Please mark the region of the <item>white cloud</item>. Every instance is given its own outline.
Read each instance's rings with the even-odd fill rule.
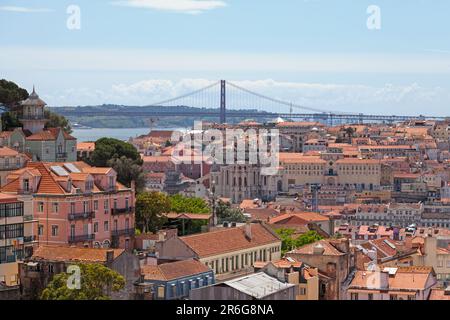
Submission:
[[[224,7],[227,5],[224,1],[218,0],[122,0],[112,2],[113,5],[126,6],[130,7],[150,9],[183,13],[192,14],[199,14],[205,11]]]
[[[230,52],[204,52],[177,50],[170,51],[145,49],[100,49],[78,48],[51,48],[30,46],[16,47],[0,46],[0,60],[3,64],[3,69],[64,71],[68,70],[87,71],[124,71],[153,72],[157,71],[170,72],[199,72],[204,71],[220,73],[225,72],[236,72],[245,73],[265,71],[270,72],[306,73],[311,72],[317,73],[328,72],[338,73],[343,72],[349,73],[396,74],[450,74],[450,56],[446,55],[437,56],[433,54],[325,54],[294,54]],[[33,51],[32,57],[26,54]]]
[[[44,8],[34,8],[15,6],[0,6],[0,11],[4,11],[22,13],[41,13],[50,12],[54,11],[52,9]]]

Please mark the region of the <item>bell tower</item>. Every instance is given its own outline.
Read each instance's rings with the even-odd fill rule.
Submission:
[[[42,100],[41,100],[35,91],[35,87],[33,85],[33,90],[28,99],[27,99],[21,103],[22,107],[22,113],[20,119],[19,119],[23,125],[23,130],[29,130],[32,134],[42,131],[47,121],[44,114],[44,108],[47,104]]]

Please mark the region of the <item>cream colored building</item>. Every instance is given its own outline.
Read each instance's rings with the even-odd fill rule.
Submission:
[[[416,266],[432,266],[436,274],[437,281],[441,283],[446,282],[450,282],[450,250],[447,248],[450,243],[450,235],[440,235],[436,236],[432,234],[428,235],[430,236],[424,238],[423,253],[422,255],[417,255],[413,256],[413,264]]]
[[[280,174],[282,177],[282,190],[287,192],[290,187],[310,184],[337,185],[356,188],[356,190],[375,190],[379,189],[381,182],[381,162],[378,160],[351,158],[347,158],[326,161],[319,156],[307,156],[297,153],[282,153],[280,156],[280,165],[281,169]]]
[[[235,165],[221,166],[218,171],[211,172],[211,179],[213,182],[213,191],[215,195],[231,199],[233,203],[239,203],[246,199],[250,199],[261,198],[266,200],[270,200],[274,199],[279,191],[281,191],[281,175],[265,175],[260,166],[254,165],[243,165],[233,164]]]
[[[161,259],[174,259],[179,260],[189,258],[193,258],[197,259],[213,270],[217,280],[224,280],[253,272],[253,264],[257,261],[278,261],[281,257],[281,241],[277,235],[269,228],[262,224],[258,223],[253,223],[241,227],[221,228],[214,231],[183,237],[173,237],[163,242],[157,243],[156,248],[157,255]]]

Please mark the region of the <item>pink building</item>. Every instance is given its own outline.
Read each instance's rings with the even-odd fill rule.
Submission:
[[[134,240],[135,212],[134,214],[135,199],[134,190],[124,186],[117,181],[117,173],[111,168],[102,168],[92,167],[83,162],[63,163],[53,163],[31,162],[24,168],[14,171],[7,177],[8,182],[1,190],[6,193],[16,194],[24,201],[31,201],[34,218],[38,220],[35,232],[40,244],[65,245],[63,244],[90,247],[110,247],[131,249]]]

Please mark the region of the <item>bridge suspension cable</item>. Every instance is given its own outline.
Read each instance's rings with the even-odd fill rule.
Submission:
[[[286,106],[290,108],[295,108],[299,109],[306,110],[318,113],[322,113],[343,114],[349,114],[347,113],[334,111],[330,110],[326,110],[304,106],[274,98],[258,93],[242,87],[230,82],[227,82],[227,84],[235,88],[243,91],[254,96],[264,99],[268,101],[272,102]]]
[[[212,87],[217,86],[220,84],[220,80],[207,86],[191,92],[172,98],[155,103],[148,105],[149,106],[164,106],[170,103],[177,101],[194,96],[203,93],[209,89],[214,88]]]

